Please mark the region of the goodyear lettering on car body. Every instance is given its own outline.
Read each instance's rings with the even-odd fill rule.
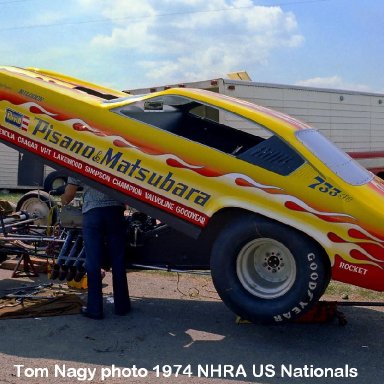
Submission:
[[[314,154],[316,149],[321,153],[322,148],[312,148],[311,144],[317,139],[309,126],[285,115],[250,103],[202,91],[185,89],[172,89],[154,94],[131,97],[116,91],[115,96],[120,98],[108,103],[95,96],[87,95],[64,78],[51,82],[42,75],[22,70],[2,68],[0,82],[7,86],[0,89],[1,139],[36,154],[125,195],[146,203],[198,227],[205,228],[211,217],[223,209],[234,208],[256,213],[290,226],[316,240],[327,253],[333,268],[333,278],[377,290],[384,290],[384,222],[382,214],[384,210],[384,195],[382,182],[369,176],[356,185],[339,175],[339,169],[334,170],[321,156]],[[212,148],[209,141],[200,143],[192,137],[187,138],[157,126],[154,118],[156,111],[142,112],[142,121],[135,113],[124,115],[124,108],[143,105],[148,99],[158,103],[158,98],[187,98],[203,106],[213,106],[226,113],[231,113],[278,133],[275,142],[302,159],[292,171],[282,174],[266,167],[268,154],[275,155],[270,148],[257,153],[257,144],[241,155]],[[29,123],[25,132],[18,126],[20,115],[28,117]],[[308,298],[310,302],[312,289],[308,286]]]

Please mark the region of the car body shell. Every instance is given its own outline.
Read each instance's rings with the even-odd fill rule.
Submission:
[[[202,90],[177,88],[140,96],[132,96],[48,71],[10,67],[0,67],[0,140],[22,151],[27,151],[45,159],[48,164],[66,169],[95,186],[111,193],[128,204],[168,223],[176,229],[196,237],[208,227],[212,218],[227,210],[237,214],[243,211],[250,211],[288,225],[309,236],[322,246],[329,258],[334,279],[379,291],[384,291],[384,186],[382,180],[367,173],[367,180],[354,186],[333,171],[301,141],[299,132],[311,131],[312,127],[281,113],[246,102]],[[239,157],[141,121],[132,116],[124,116],[118,112],[133,105],[169,96],[189,99],[244,118],[267,128],[304,160],[298,168],[286,175],[282,175],[251,163]]]

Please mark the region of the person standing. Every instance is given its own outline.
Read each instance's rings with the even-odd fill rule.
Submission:
[[[88,294],[87,307],[83,308],[82,312],[84,316],[94,319],[102,319],[104,316],[103,306],[102,283],[101,270],[105,251],[112,267],[112,276],[114,303],[114,312],[118,315],[126,315],[131,309],[125,263],[125,223],[124,214],[125,206],[107,195],[82,183],[77,179],[69,177],[64,193],[61,197],[61,201],[63,205],[68,205],[73,199],[81,185],[83,188],[83,205],[82,209],[83,217],[83,235],[86,257],[86,268],[88,283]]]

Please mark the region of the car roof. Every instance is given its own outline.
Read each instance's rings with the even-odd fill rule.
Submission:
[[[218,107],[243,117],[254,121],[282,135],[286,134],[290,135],[299,130],[310,129],[314,129],[310,125],[284,113],[274,110],[240,99],[220,94],[207,90],[191,88],[169,88],[169,89],[148,94],[131,96],[126,97],[114,100],[106,101],[111,108],[119,107],[131,104],[139,101],[143,101],[154,98],[159,98],[174,95],[192,99],[205,104]]]

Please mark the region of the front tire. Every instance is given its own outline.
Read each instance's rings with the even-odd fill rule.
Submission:
[[[64,173],[60,171],[53,171],[47,175],[44,181],[44,183],[43,187],[44,191],[48,193],[52,191],[54,191],[60,188],[60,187],[64,187],[67,183],[68,176]]]
[[[218,293],[226,305],[239,316],[255,323],[281,323],[294,320],[302,315],[312,307],[324,292],[329,282],[329,267],[324,250],[315,242],[304,234],[287,226],[269,219],[251,214],[246,214],[233,220],[221,231],[212,248],[211,261],[211,270],[213,282]]]

